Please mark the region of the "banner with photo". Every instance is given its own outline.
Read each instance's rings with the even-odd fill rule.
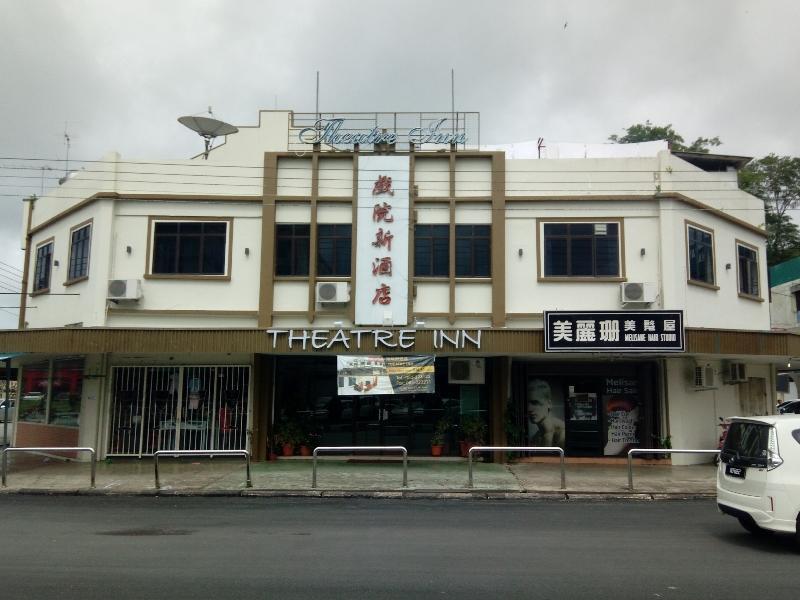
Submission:
[[[346,356],[338,355],[337,360],[337,375],[338,395],[386,395],[435,393],[435,380],[434,355],[402,356]]]

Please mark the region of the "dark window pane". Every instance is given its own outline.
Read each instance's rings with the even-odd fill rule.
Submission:
[[[171,236],[156,237],[155,244],[153,262],[153,273],[157,274],[176,273],[177,237]]]
[[[601,237],[596,237],[596,258],[595,256],[596,271],[595,275],[600,276],[620,276],[619,270],[618,241],[616,237]]]
[[[336,264],[335,269],[338,276],[350,276],[351,254],[351,241],[349,237],[347,238],[336,238]]]
[[[172,221],[166,221],[164,222],[159,222],[155,223],[155,228],[154,230],[156,235],[165,234],[173,234],[178,233],[178,222]]]
[[[210,234],[223,235],[226,233],[227,223],[216,222],[212,223],[203,223],[203,234]]]
[[[178,255],[178,273],[185,274],[196,274],[200,273],[200,256],[201,236],[182,236],[179,238]]]
[[[318,249],[317,266],[319,275],[329,276],[333,274],[333,262],[334,244],[332,238],[324,238],[320,237],[318,240]]]
[[[449,237],[433,239],[432,276],[446,277],[449,276]]]
[[[299,276],[307,276],[309,273],[309,252],[310,242],[309,237],[304,237],[300,238],[296,238],[294,242],[294,249],[295,253],[294,258],[294,270],[292,274]]]
[[[276,240],[276,267],[275,269],[276,275],[282,276],[291,275],[293,274],[292,263],[292,241],[290,237],[283,238],[279,237]]]
[[[225,264],[226,260],[225,251],[225,238],[222,236],[211,236],[205,238],[203,246],[203,262],[201,272],[203,274],[223,275],[225,272]]]
[[[415,238],[415,276],[428,276],[432,275],[431,269],[432,261],[432,240],[428,237],[419,237],[418,234]]]
[[[202,233],[203,224],[198,222],[183,222],[179,224],[179,232],[182,234],[198,234]]]
[[[574,236],[581,235],[594,235],[594,223],[572,223],[569,227],[569,233]]]
[[[569,275],[567,267],[567,239],[545,239],[545,276],[565,276]]]
[[[544,226],[544,236],[557,235],[567,235],[567,224],[557,223],[545,223]]]
[[[573,276],[593,276],[593,271],[592,238],[572,238],[570,246],[570,274]]]
[[[474,276],[479,277],[488,277],[491,275],[490,258],[490,247],[488,239],[481,238],[475,240],[473,249],[474,255]]]
[[[472,244],[470,239],[456,239],[456,277],[467,277],[472,275]]]

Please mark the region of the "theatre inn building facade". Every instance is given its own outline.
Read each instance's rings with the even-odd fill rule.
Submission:
[[[0,354],[16,354],[20,388],[13,445],[76,445],[97,447],[99,456],[147,456],[159,449],[249,449],[263,461],[281,445],[404,445],[415,455],[430,455],[432,442],[441,441],[446,455],[458,455],[460,441],[564,446],[568,457],[620,457],[631,447],[716,447],[718,417],[772,413],[774,409],[775,367],[800,354],[795,334],[770,331],[763,203],[737,188],[736,172],[747,158],[658,151],[649,156],[601,158],[514,158],[512,151],[479,147],[475,114],[303,115],[285,111],[261,111],[257,126],[244,127],[208,153],[186,161],[125,160],[114,154],[92,163],[43,197],[26,200],[24,296],[18,330],[0,331]],[[703,458],[674,456],[673,461],[694,462]]]

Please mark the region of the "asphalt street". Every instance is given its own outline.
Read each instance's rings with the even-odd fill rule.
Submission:
[[[618,598],[749,598],[798,598],[800,551],[789,537],[770,536],[761,540],[746,533],[734,519],[718,514],[712,501],[635,502],[340,499],[133,497],[0,496],[0,587],[3,597],[19,599],[64,598],[216,598]]]

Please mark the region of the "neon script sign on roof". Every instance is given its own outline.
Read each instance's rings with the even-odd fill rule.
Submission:
[[[383,130],[376,127],[368,131],[342,130],[346,119],[319,119],[314,125],[301,129],[297,138],[303,143],[311,144],[322,143],[330,145],[371,144],[393,144],[397,142],[398,133]],[[409,129],[403,138],[414,144],[465,144],[467,140],[466,133],[449,132],[441,129],[447,119],[443,118],[429,124],[429,127],[417,127]]]

